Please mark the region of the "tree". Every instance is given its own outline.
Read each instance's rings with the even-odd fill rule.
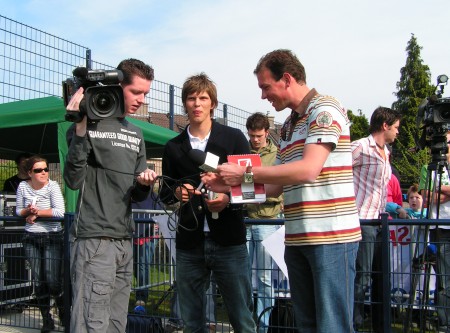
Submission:
[[[350,137],[351,141],[354,141],[364,137],[368,136],[369,132],[369,124],[368,120],[364,114],[363,115],[361,109],[358,109],[358,115],[353,114],[352,110],[348,110],[347,113],[348,117],[351,122],[350,133]]]
[[[401,76],[396,85],[398,91],[394,94],[398,99],[392,104],[392,108],[402,112],[402,117],[399,136],[394,145],[392,159],[391,163],[396,167],[401,176],[400,182],[404,188],[419,181],[420,171],[421,166],[429,162],[429,157],[425,149],[416,151],[416,141],[423,132],[416,124],[418,108],[422,101],[433,94],[435,89],[431,83],[431,75],[429,67],[423,63],[420,53],[422,47],[418,45],[416,37],[412,34],[411,38],[408,42],[406,50],[407,54],[406,65],[400,69]]]

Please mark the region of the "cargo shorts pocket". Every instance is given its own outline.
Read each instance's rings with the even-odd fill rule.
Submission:
[[[110,300],[113,288],[111,284],[103,282],[93,282],[92,287],[92,291],[90,297],[88,301],[88,320],[91,325],[98,326],[100,327],[105,324],[109,322],[110,312]]]

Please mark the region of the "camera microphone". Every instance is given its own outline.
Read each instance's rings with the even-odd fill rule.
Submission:
[[[74,77],[85,77],[87,76],[89,71],[88,70],[86,67],[78,67],[74,69],[72,73]]]

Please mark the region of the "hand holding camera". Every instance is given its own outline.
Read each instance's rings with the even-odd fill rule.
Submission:
[[[77,119],[76,134],[79,136],[85,136],[86,132],[87,124],[87,117],[80,114],[80,105],[83,100],[84,102],[84,90],[81,86],[72,96],[66,107],[67,112],[66,119],[70,113],[72,119]]]
[[[83,67],[78,67],[73,72],[73,78],[69,78],[63,82],[63,97],[67,112],[65,119],[68,121],[79,123],[86,117],[91,120],[101,120],[107,118],[120,118],[124,116],[124,99],[122,87],[118,84],[123,80],[123,73],[119,70],[89,70]],[[79,93],[82,87],[81,100],[78,96],[71,105],[75,96]]]

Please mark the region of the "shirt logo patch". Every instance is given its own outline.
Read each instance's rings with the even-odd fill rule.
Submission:
[[[331,126],[333,120],[332,116],[329,112],[325,111],[322,111],[318,116],[317,115],[316,122],[319,127],[322,127],[327,128]]]

